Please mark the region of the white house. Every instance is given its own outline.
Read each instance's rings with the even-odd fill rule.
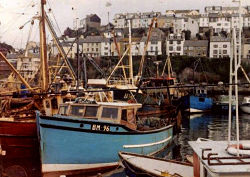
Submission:
[[[183,55],[184,43],[185,39],[183,35],[179,34],[169,34],[166,39],[166,55],[170,56],[174,56]]]
[[[162,55],[162,41],[160,37],[161,36],[151,36],[149,40],[146,52],[146,55],[151,56],[155,56]],[[145,45],[146,45],[147,37],[145,36],[141,38],[140,44],[141,54],[143,53]]]
[[[209,18],[207,14],[202,14],[199,19],[199,27],[209,27]]]
[[[230,56],[230,40],[229,38],[225,38],[218,36],[212,36],[210,40],[210,48],[209,57],[212,58],[221,58]]]
[[[231,23],[230,18],[231,20],[231,15],[227,14],[210,14],[208,15],[209,19],[209,27],[211,27],[215,33],[218,33],[222,31],[227,31],[225,32],[230,33],[231,27]]]
[[[35,53],[37,54],[30,54],[29,56],[25,57],[21,57],[17,59],[17,71],[27,80],[33,79],[37,73],[40,68],[40,57],[39,53]]]
[[[174,22],[174,33],[179,34],[177,33],[181,34],[184,30],[188,30],[191,31],[191,37],[195,37],[196,35],[199,31],[199,27],[198,20],[194,18],[186,17],[179,17],[181,18],[176,18]]]
[[[104,39],[104,37],[102,36],[88,36],[84,39],[80,40],[80,44],[82,44],[82,49],[83,53],[88,55],[92,57],[97,57],[101,56],[101,44]]]

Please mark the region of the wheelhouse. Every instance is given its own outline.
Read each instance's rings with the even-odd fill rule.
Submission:
[[[126,126],[132,129],[136,129],[137,128],[136,123],[136,114],[138,109],[141,108],[141,104],[120,103],[112,102],[113,103],[107,102],[99,102],[95,104],[88,103],[87,104],[75,103],[65,103],[60,105],[59,108],[58,113],[59,115],[70,116],[81,119],[91,119],[108,122],[121,124]]]

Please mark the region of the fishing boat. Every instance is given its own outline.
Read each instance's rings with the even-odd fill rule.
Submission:
[[[75,173],[88,174],[95,174],[99,171],[109,170],[118,166],[118,151],[127,151],[142,154],[154,154],[161,150],[171,143],[173,136],[173,125],[166,126],[165,120],[158,118],[142,119],[138,120],[136,117],[137,110],[143,105],[137,103],[115,102],[97,102],[79,98],[74,102],[66,103],[60,105],[58,114],[53,116],[47,116],[37,113],[37,119],[40,143],[42,171],[45,176],[51,174],[71,174]]]
[[[174,177],[174,176],[178,177],[183,176],[188,177],[192,177],[193,175],[193,165],[189,163],[182,162],[171,160],[162,159],[149,156],[141,155],[133,153],[123,152],[119,152],[119,156],[122,162],[125,167],[125,171],[128,176],[131,177],[149,177],[156,176],[154,177],[170,176]]]
[[[244,97],[244,98],[240,106],[241,111],[245,113],[250,114],[250,97]]]
[[[221,95],[217,98],[219,99],[214,103],[213,108],[213,110],[218,111],[221,113],[228,113],[229,107],[229,96],[227,95]],[[232,99],[234,100],[232,104],[232,112],[234,112],[236,108],[235,105],[235,96],[233,96]]]
[[[182,98],[184,106],[185,111],[189,112],[190,113],[197,113],[206,112],[211,110],[213,105],[213,99],[207,96],[207,91],[206,89],[201,87],[202,88],[196,88],[196,93],[193,95],[189,95],[185,96]]]
[[[246,156],[235,156],[237,153],[236,146],[236,142],[231,141],[232,145],[228,146],[228,141],[212,141],[210,140],[202,141],[198,139],[197,141],[190,141],[189,144],[194,151],[192,159],[193,164],[182,162],[157,158],[149,156],[145,156],[132,153],[123,152],[119,152],[119,156],[122,162],[125,167],[125,171],[127,175],[132,177],[137,176],[137,177],[144,176],[154,176],[161,177],[159,176],[184,177],[197,177],[218,176],[223,177],[230,176],[235,177],[250,176],[250,171],[248,167],[250,163],[250,157],[245,155]],[[244,144],[247,149],[246,145],[250,146],[249,145],[250,141],[241,141],[241,154],[244,151],[249,153],[249,150],[243,150],[243,146]]]

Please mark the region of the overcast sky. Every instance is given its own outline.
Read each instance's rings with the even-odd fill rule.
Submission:
[[[50,16],[55,18],[62,33],[66,27],[73,27],[73,19],[79,18],[80,19],[84,18],[88,14],[95,13],[102,18],[102,24],[106,24],[108,21],[108,12],[110,12],[110,20],[111,22],[115,13],[137,12],[158,11],[163,13],[167,10],[172,9],[199,9],[202,13],[205,6],[213,5],[232,6],[236,6],[237,4],[232,2],[232,0],[47,0],[47,9],[51,9]],[[0,41],[5,42],[17,48],[24,47],[26,42],[28,38],[28,32],[30,28],[30,24],[26,24],[22,30],[19,30],[19,27],[23,25],[33,17],[39,10],[40,0],[0,0]],[[31,40],[38,40],[38,29],[36,24],[32,31]],[[250,0],[243,0],[243,5],[250,5]],[[108,1],[112,6],[106,7]],[[59,36],[61,31],[57,30]]]

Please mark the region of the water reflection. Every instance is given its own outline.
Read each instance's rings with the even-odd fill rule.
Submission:
[[[171,158],[182,160],[184,160],[186,155],[190,154],[191,155],[193,153],[191,149],[188,144],[188,141],[194,141],[198,139],[196,138],[204,138],[214,140],[227,140],[228,134],[228,117],[229,116],[225,115],[205,114],[202,114],[198,115],[192,115],[190,118],[187,116],[184,117],[183,125],[181,131],[181,132],[178,136],[176,141],[177,147],[174,147],[172,152],[171,153]],[[239,119],[240,125],[239,123],[240,131],[240,138],[241,140],[245,140],[250,138],[249,134],[250,126],[250,115],[242,114],[244,115],[240,115]],[[234,115],[232,122],[232,139],[236,140],[236,130],[235,117]]]

